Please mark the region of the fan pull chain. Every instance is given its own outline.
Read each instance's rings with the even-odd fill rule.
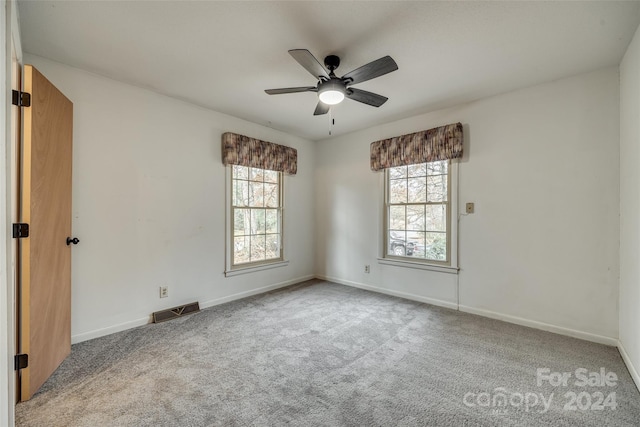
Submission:
[[[332,134],[332,127],[335,126],[335,120],[333,117],[333,110],[332,106],[329,110],[330,123],[329,124],[329,136],[333,135]]]

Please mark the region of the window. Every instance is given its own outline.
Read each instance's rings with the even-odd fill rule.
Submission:
[[[385,258],[398,258],[426,263],[445,265],[451,265],[451,166],[448,160],[388,168],[385,172]]]
[[[282,173],[275,171],[243,166],[231,165],[231,198],[230,251],[231,269],[243,268],[283,261],[282,236]]]

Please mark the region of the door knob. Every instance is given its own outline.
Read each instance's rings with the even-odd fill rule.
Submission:
[[[66,243],[69,246],[72,242],[75,245],[79,243],[79,239],[78,238],[74,238],[68,237],[67,236]]]

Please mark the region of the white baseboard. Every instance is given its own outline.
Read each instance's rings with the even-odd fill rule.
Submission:
[[[460,305],[458,310],[465,312],[503,321],[524,326],[542,330],[593,342],[613,346],[617,346],[618,342],[617,338],[613,338],[572,329],[537,321],[483,309],[474,308],[468,306]]]
[[[628,370],[635,384],[640,392],[640,376],[638,372],[632,362],[622,343],[623,342],[618,341],[617,347]]]
[[[613,346],[618,346],[619,343],[617,339],[563,327],[500,313],[461,305],[459,306],[454,302],[445,301],[403,292],[396,291],[328,276],[316,275],[318,279],[325,280],[345,285],[390,295],[439,306],[461,311],[507,322],[581,339],[602,344]]]
[[[147,324],[152,321],[151,315],[145,317],[111,326],[77,334],[71,337],[71,343],[74,344],[100,337],[123,331]]]
[[[298,283],[313,279],[315,275],[309,275],[297,278],[235,294],[207,301],[200,304],[200,308],[206,308],[254,295],[259,294]],[[127,330],[136,327],[144,325],[152,322],[152,316],[150,315],[143,318],[133,320],[119,324],[74,335],[70,338],[73,345],[74,344],[96,338]]]
[[[314,275],[305,276],[270,285],[254,289],[207,301],[200,304],[200,308],[206,308],[222,304],[228,302],[240,299],[274,290],[313,279],[317,276]]]
[[[301,277],[207,301],[200,304],[203,309],[281,288],[316,278],[344,285],[434,305],[521,325],[603,344],[618,347],[623,358],[636,384],[640,388],[640,377],[628,356],[622,344],[617,339],[590,333],[557,326],[541,322],[481,309],[465,306],[458,306],[456,303],[383,288],[328,276],[316,275],[309,275]],[[72,336],[72,344],[108,335],[150,323],[152,319],[151,315],[107,327],[81,333]]]
[[[356,282],[341,279],[333,277],[315,275],[316,278],[344,285],[349,286],[398,297],[439,306],[457,310],[457,303],[422,296],[414,294],[387,289]]]

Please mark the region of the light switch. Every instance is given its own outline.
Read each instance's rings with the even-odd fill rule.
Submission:
[[[474,212],[474,203],[470,202],[471,203],[466,203],[466,213],[469,214],[473,214]]]

